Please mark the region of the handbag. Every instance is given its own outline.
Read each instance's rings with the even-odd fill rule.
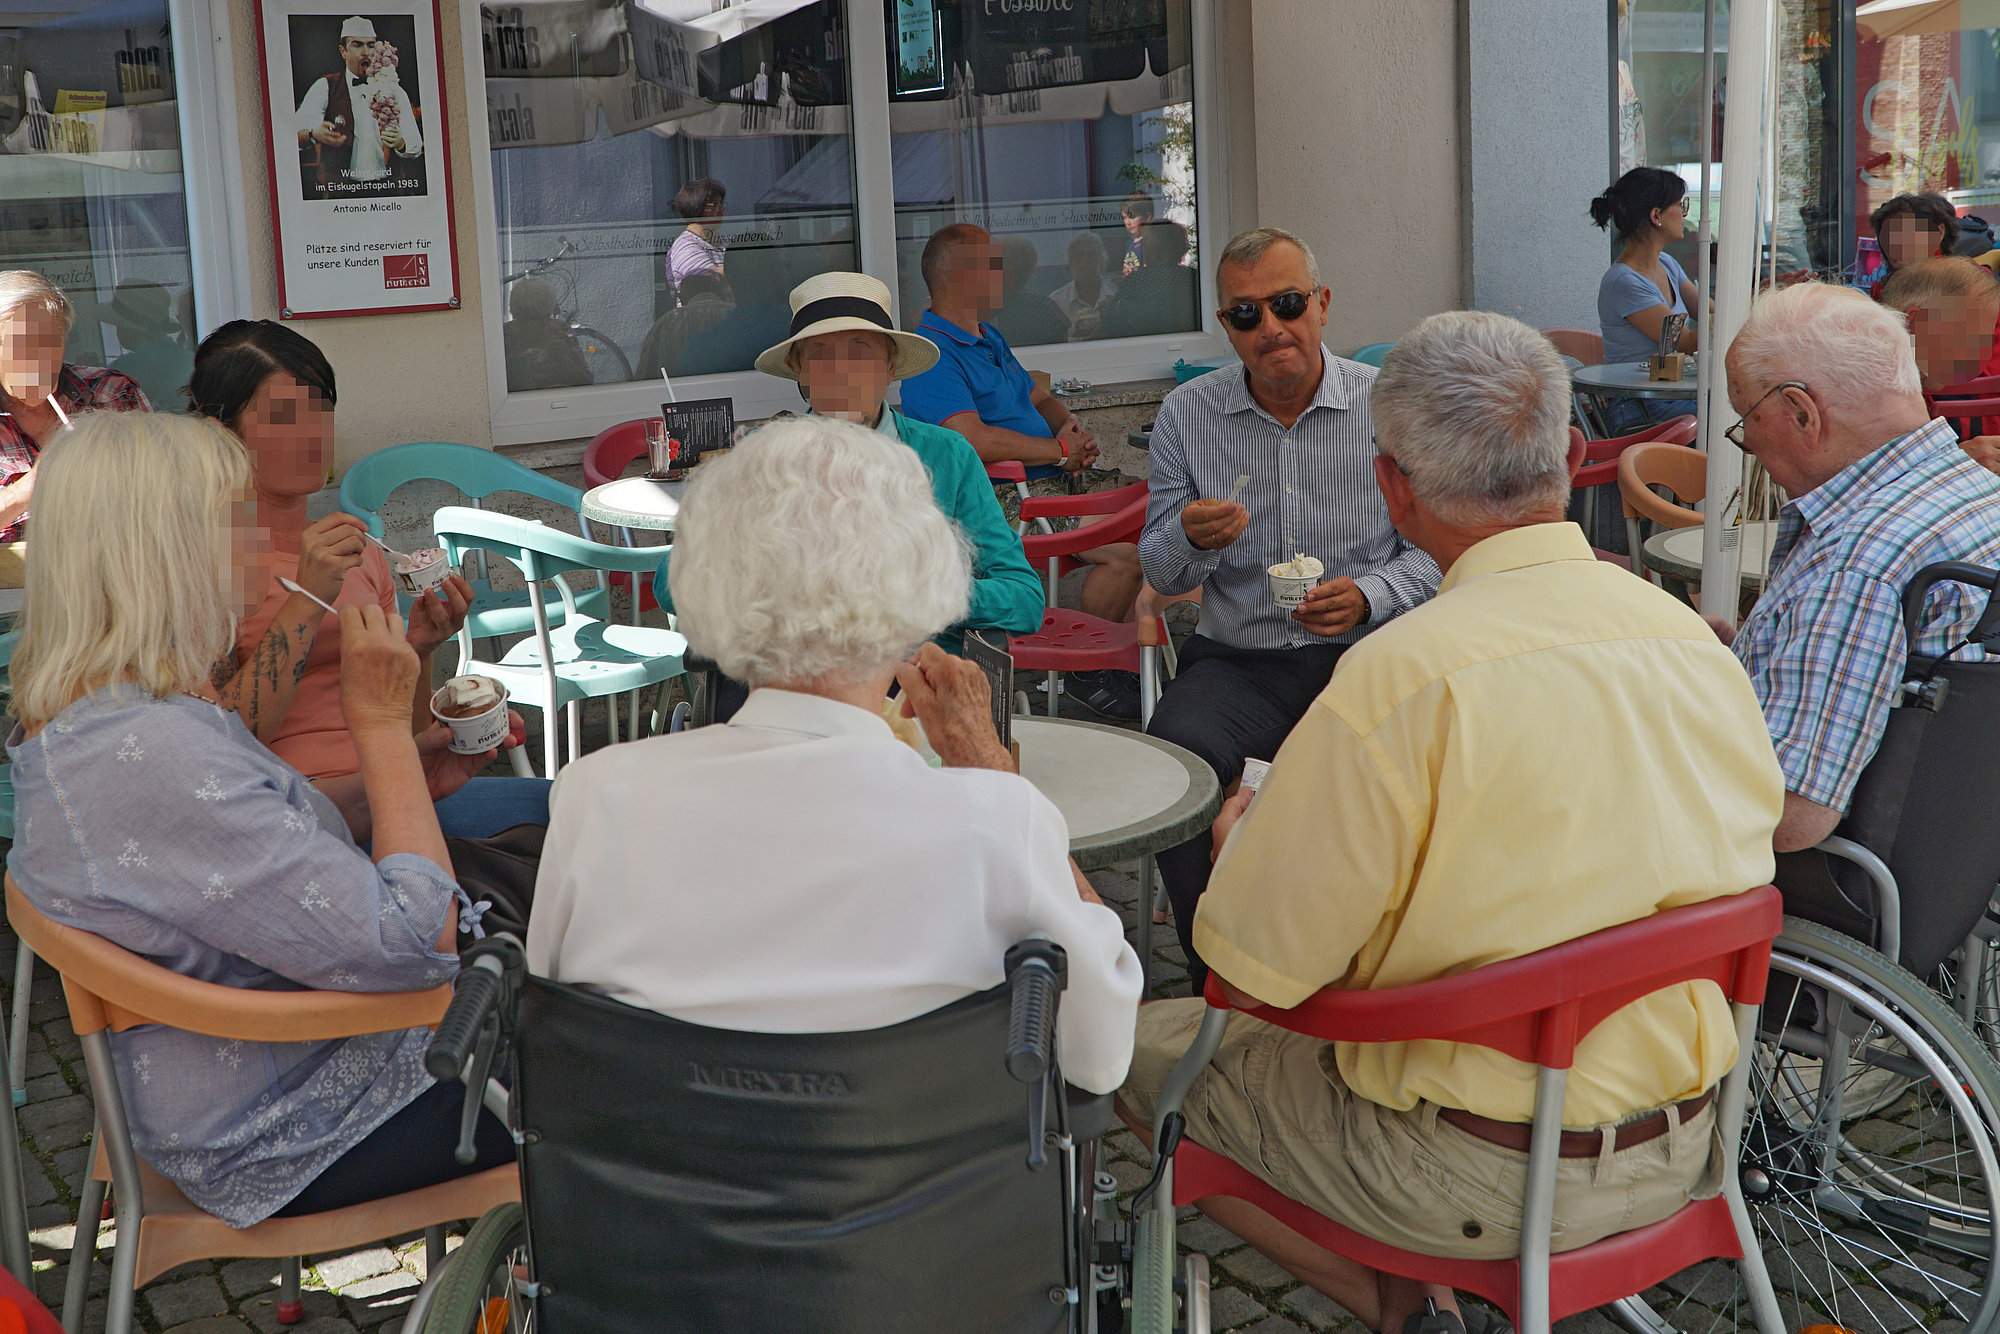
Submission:
[[[488,935],[504,931],[525,939],[547,828],[539,824],[522,824],[485,838],[446,838],[446,847],[459,885],[474,903],[488,905],[480,920],[481,929]],[[475,938],[461,930],[458,944],[463,951]]]

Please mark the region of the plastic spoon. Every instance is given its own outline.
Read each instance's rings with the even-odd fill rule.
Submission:
[[[1236,503],[1240,495],[1251,479],[1250,475],[1244,474],[1236,476],[1233,488],[1225,503],[1230,504]]]
[[[398,561],[407,560],[407,555],[390,546],[386,542],[364,529],[363,536],[369,541],[375,544],[392,558]]]
[[[322,607],[331,614],[338,616],[338,610],[330,604],[302,587],[291,579],[283,576],[276,576],[276,582],[287,591],[308,597],[311,601]]]

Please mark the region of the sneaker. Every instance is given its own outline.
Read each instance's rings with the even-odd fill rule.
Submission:
[[[1138,722],[1141,714],[1136,676],[1130,672],[1108,671],[1069,673],[1065,685],[1065,693],[1096,715],[1109,721]]]

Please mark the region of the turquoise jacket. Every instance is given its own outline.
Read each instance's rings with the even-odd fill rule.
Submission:
[[[928,471],[937,505],[962,529],[974,549],[973,582],[967,619],[936,637],[936,642],[950,652],[959,652],[964,629],[993,629],[1009,634],[1030,634],[1041,627],[1045,602],[1042,582],[1028,563],[1019,537],[1006,519],[983,464],[967,439],[953,430],[921,422],[890,409],[899,439],[916,452]],[[663,610],[673,611],[669,579],[671,547],[655,569],[654,594]]]

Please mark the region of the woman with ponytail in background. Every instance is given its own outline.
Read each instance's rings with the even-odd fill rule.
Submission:
[[[1698,308],[1699,293],[1693,281],[1664,247],[1684,238],[1687,212],[1685,183],[1675,172],[1653,167],[1639,167],[1627,172],[1590,204],[1590,218],[1601,228],[1614,228],[1622,249],[1600,283],[1598,309],[1606,365],[1632,364],[1654,353],[1665,319],[1671,314],[1688,314]],[[1620,398],[1609,401],[1608,425],[1620,435],[1694,411],[1694,401]],[[1680,352],[1697,351],[1697,325],[1690,319],[1676,344]]]

